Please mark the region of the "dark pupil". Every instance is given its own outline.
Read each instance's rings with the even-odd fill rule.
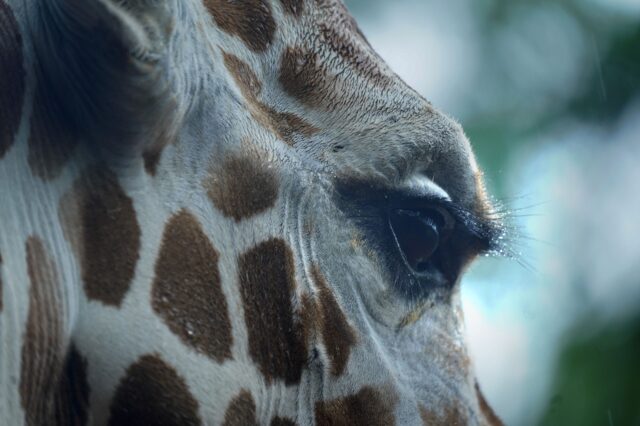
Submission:
[[[396,238],[399,248],[411,269],[415,272],[420,273],[425,272],[430,268],[429,260],[437,249],[440,241],[439,224],[441,217],[437,212],[433,211],[394,210],[390,214],[390,226]]]

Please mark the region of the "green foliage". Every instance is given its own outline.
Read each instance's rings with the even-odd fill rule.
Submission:
[[[596,71],[591,76],[584,92],[569,105],[569,111],[588,121],[599,122],[615,120],[624,109],[640,92],[640,23],[636,23],[634,30],[624,32],[613,38],[611,46],[600,63],[596,65]]]
[[[571,337],[560,359],[551,400],[546,413],[540,424],[552,426],[561,425],[599,426],[603,425],[610,426],[623,425],[636,426],[640,425],[640,316],[630,321],[611,325],[587,337],[576,335]],[[593,325],[593,320],[588,317],[576,327],[577,333],[584,333],[584,329]]]

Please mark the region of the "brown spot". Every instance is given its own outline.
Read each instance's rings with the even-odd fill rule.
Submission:
[[[157,168],[162,156],[164,149],[173,143],[174,143],[177,137],[175,128],[167,123],[162,123],[165,125],[159,128],[159,132],[155,138],[149,138],[150,142],[144,149],[142,153],[143,162],[145,170],[150,176],[155,176],[157,172]],[[177,107],[176,103],[173,98],[171,102],[174,106],[174,111]]]
[[[260,101],[259,96],[262,89],[262,85],[258,78],[249,65],[234,55],[222,51],[225,64],[226,67],[231,74],[239,88],[243,97],[247,100],[252,117],[264,127],[270,130],[278,137],[290,145],[294,145],[294,138],[296,134],[306,137],[309,137],[318,132],[319,129],[310,124],[300,117],[292,113],[284,112],[280,112]]]
[[[167,135],[163,134],[152,144],[144,150],[142,154],[144,167],[147,173],[152,176],[155,176],[157,172],[157,168],[161,158],[163,150],[171,143],[171,139]]]
[[[64,165],[71,155],[78,141],[77,134],[67,126],[63,125],[61,120],[53,115],[53,111],[57,110],[50,97],[45,94],[42,86],[38,84],[34,97],[33,114],[31,118],[31,127],[29,139],[28,163],[33,174],[45,180],[53,179],[59,175]]]
[[[223,58],[226,68],[231,74],[239,88],[243,96],[248,99],[256,99],[261,92],[262,88],[262,85],[255,73],[248,64],[236,56],[222,50]]]
[[[4,0],[0,0],[0,159],[2,159],[13,143],[20,123],[25,91],[25,72],[23,62],[23,54],[22,39],[17,21],[10,7]]]
[[[348,361],[352,345],[356,345],[356,335],[347,320],[345,315],[326,282],[324,277],[317,266],[318,265],[314,265],[311,271],[313,279],[318,288],[318,293],[320,309],[320,324],[323,341],[328,355],[331,361],[331,371],[334,376],[339,376],[343,373]]]
[[[182,210],[170,219],[164,231],[160,252],[155,268],[155,277],[152,290],[152,305],[155,312],[162,317],[169,328],[175,334],[187,345],[219,362],[231,358],[232,333],[226,300],[221,288],[218,266],[218,254],[205,234],[196,218],[186,210]]]
[[[330,1],[320,5],[324,18],[314,27],[314,37],[311,47],[291,46],[285,49],[280,60],[279,82],[286,93],[308,107],[333,110],[346,101],[351,107],[360,94],[348,89],[354,83],[344,83],[346,76],[356,74],[358,81],[367,81],[383,90],[393,83],[395,76],[371,48],[362,35],[354,21],[341,3],[337,1]]]
[[[323,10],[326,22],[330,22],[333,27],[343,29],[360,38],[368,45],[370,45],[353,17],[342,0],[315,0],[316,5]]]
[[[303,335],[303,339],[306,348],[313,344],[319,330],[319,319],[320,317],[318,304],[309,294],[303,294],[300,299],[301,300],[300,304],[301,304],[299,315],[302,326]]]
[[[355,32],[357,25],[355,20],[352,16],[342,0],[315,0],[316,6],[322,10],[325,16],[329,18],[334,23],[346,27]]]
[[[89,404],[89,398],[90,390],[87,378],[87,361],[78,351],[76,347],[72,344],[67,355],[65,363],[65,368],[62,375],[56,399],[55,424],[80,426],[88,424]]]
[[[443,424],[439,420],[438,416],[436,415],[434,411],[429,409],[422,405],[419,406],[420,415],[422,422],[424,426],[437,426]]]
[[[237,0],[233,1],[223,0],[205,0],[204,4],[212,15],[217,25],[225,32],[238,36],[252,50],[256,52],[262,52],[266,50],[273,41],[276,25],[271,12],[271,8],[269,4],[266,0]]]
[[[262,113],[265,114],[268,125],[264,127],[270,128],[281,140],[285,141],[288,145],[293,146],[295,141],[295,135],[300,135],[305,137],[309,137],[317,133],[319,129],[310,124],[300,117],[292,113],[286,112],[279,112],[272,108],[262,104],[260,104]],[[258,120],[263,124],[263,119],[262,118]]]
[[[249,390],[243,389],[238,395],[233,398],[226,409],[223,426],[245,426],[258,425],[256,418],[256,408],[254,400]]]
[[[209,197],[217,209],[221,211],[224,216],[234,218],[236,222],[253,216],[273,207],[278,195],[278,180],[274,171],[247,157],[232,156],[226,159],[219,169],[212,170],[204,184]]]
[[[315,409],[315,418],[317,426],[387,426],[395,424],[395,419],[393,413],[393,398],[384,395],[377,389],[368,386],[362,388],[358,393],[342,398],[326,401],[322,401],[316,402]]]
[[[443,424],[454,426],[464,426],[468,424],[468,417],[465,410],[459,405],[454,403],[446,407],[444,413]]]
[[[424,426],[439,426],[443,425],[452,426],[463,426],[468,424],[468,419],[464,412],[464,410],[456,404],[452,404],[445,407],[442,415],[438,415],[432,410],[421,405],[419,408],[421,418]]]
[[[95,170],[84,174],[77,180],[72,191],[64,196],[61,202],[59,212],[66,236],[79,258],[85,292],[88,298],[109,305],[119,307],[123,300],[131,284],[139,256],[141,234],[132,201],[122,189],[116,176],[105,167],[95,166]]]
[[[425,302],[417,304],[399,323],[399,328],[403,328],[411,325],[418,321],[421,318],[429,304]]]
[[[157,355],[144,355],[128,368],[125,375],[120,381],[111,404],[110,411],[109,424],[116,426],[137,425],[154,426],[167,426],[171,425],[180,426],[198,425],[202,423],[198,413],[198,402],[191,394],[183,378]]]
[[[26,257],[28,273],[30,282],[28,315],[22,346],[20,383],[19,387],[22,406],[25,412],[25,420],[28,425],[43,425],[54,414],[53,398],[58,385],[63,365],[65,340],[62,313],[56,306],[62,302],[59,277],[54,263],[41,240],[32,236],[26,241]]]
[[[147,173],[152,176],[155,176],[162,152],[162,149],[156,149],[152,148],[144,151],[142,155],[143,159],[144,166]]]
[[[386,87],[392,82],[391,76],[383,71],[380,64],[383,63],[370,49],[362,47],[356,43],[357,38],[353,35],[360,35],[352,32],[351,33],[343,31],[339,32],[336,29],[337,25],[328,25],[323,23],[319,25],[321,40],[324,43],[341,58],[360,76],[379,86]]]
[[[306,352],[304,342],[304,332],[300,323],[294,320],[292,305],[292,298],[295,291],[295,273],[293,256],[290,249],[283,240],[274,238],[259,244],[240,256],[238,261],[240,289],[243,302],[245,320],[249,337],[249,353],[268,382],[277,379],[282,379],[288,384],[298,383],[301,377],[302,369],[306,361]]]
[[[465,375],[470,374],[471,361],[468,355],[466,346],[458,340],[452,338],[447,333],[438,333],[433,336],[431,344],[424,346],[424,353],[429,359],[438,360],[439,366],[443,373],[453,376],[458,375]],[[423,307],[426,309],[431,305],[427,304]]]
[[[328,87],[327,74],[320,64],[316,54],[301,47],[289,47],[284,50],[281,58],[279,76],[279,81],[285,92],[303,104],[313,107],[325,105],[329,92]]]
[[[475,387],[476,393],[480,409],[488,425],[493,426],[502,426],[503,424],[502,420],[500,419],[486,400],[483,394],[477,381],[476,380]]]
[[[271,419],[270,426],[296,426],[296,423],[292,420],[288,418],[284,417],[277,416]]]
[[[304,5],[304,0],[281,0],[281,3],[285,11],[286,12],[294,16],[299,17],[303,13]]]

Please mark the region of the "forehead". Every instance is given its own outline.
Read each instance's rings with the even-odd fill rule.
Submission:
[[[384,185],[397,185],[417,174],[425,176],[443,188],[455,200],[475,209],[484,210],[488,205],[482,186],[482,181],[470,146],[459,125],[438,111],[394,74],[373,50],[342,3],[334,0],[269,2],[256,0],[239,3],[220,0],[206,0],[204,4],[211,17],[212,26],[206,27],[221,34],[215,39],[214,56],[224,66],[254,124],[267,130],[291,148],[303,165],[308,160],[318,163],[338,177],[371,180]]]

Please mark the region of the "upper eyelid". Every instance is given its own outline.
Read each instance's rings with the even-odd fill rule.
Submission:
[[[499,245],[499,237],[503,232],[501,225],[480,217],[467,209],[452,201],[444,201],[443,204],[445,204],[448,211],[456,218],[456,222],[460,224],[471,234],[487,246],[488,251]]]
[[[346,208],[346,216],[352,219],[382,218],[379,214],[387,214],[392,209],[398,208],[413,209],[427,209],[437,207],[444,209],[453,219],[455,228],[476,242],[475,247],[479,242],[478,254],[489,252],[501,246],[500,237],[504,232],[501,225],[483,218],[452,200],[431,192],[423,193],[406,189],[373,188],[369,186],[347,185],[337,192],[340,200],[339,204]]]
[[[445,189],[435,183],[435,182],[423,175],[417,175],[406,182],[406,191],[409,193],[415,193],[419,196],[447,201],[451,201],[451,198]]]
[[[423,196],[414,195],[407,197],[401,201],[403,208],[413,208],[417,209],[438,207],[446,210],[452,216],[456,223],[460,225],[470,234],[484,243],[490,248],[494,246],[498,241],[495,241],[500,233],[500,230],[495,223],[485,220],[463,206],[448,198],[436,197],[427,195]],[[388,207],[393,208],[392,203],[391,199]]]
[[[377,185],[362,181],[346,181],[338,182],[336,189],[340,205],[347,206],[347,210],[352,211],[346,216],[353,217],[363,217],[370,216],[369,207],[388,209],[393,208],[432,208],[436,206],[443,208],[454,218],[455,222],[461,226],[472,236],[477,239],[490,249],[496,246],[498,237],[501,233],[500,225],[480,217],[471,211],[450,199],[447,193],[428,179],[420,179],[417,186],[415,179],[409,187],[399,188],[391,188]],[[359,212],[353,215],[354,209]]]

